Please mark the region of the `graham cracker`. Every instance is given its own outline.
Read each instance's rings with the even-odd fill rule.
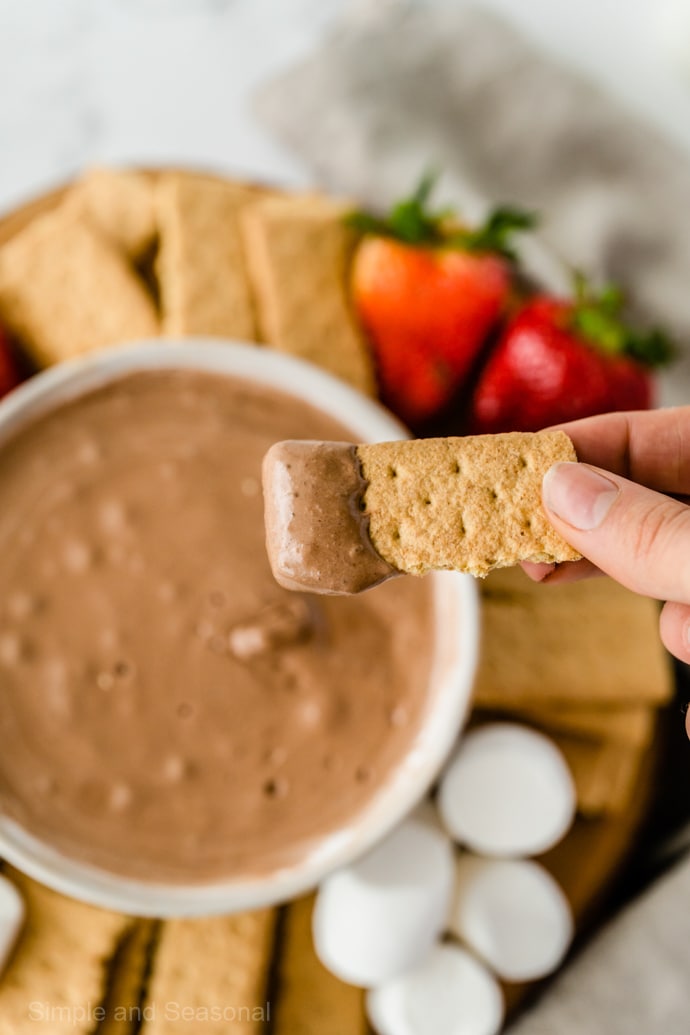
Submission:
[[[134,261],[138,259],[152,247],[157,233],[154,199],[154,183],[152,177],[140,172],[100,167],[95,167],[86,171],[70,191],[69,204],[82,216],[91,221]]]
[[[348,281],[350,265],[357,237],[345,224],[343,218],[348,208],[329,199],[311,195],[292,198],[269,198],[258,202],[243,213],[242,224],[254,291],[258,306],[258,317],[262,338],[277,349],[314,363],[368,395],[376,396],[376,383],[372,356],[350,304]]]
[[[639,748],[646,747],[652,739],[655,725],[656,709],[646,705],[619,706],[595,705],[563,705],[558,702],[550,703],[545,702],[542,706],[526,706],[513,710],[514,717],[536,724],[548,732],[562,732],[595,739],[612,741]]]
[[[364,1009],[364,992],[342,982],[328,971],[319,960],[314,951],[311,924],[314,899],[312,895],[297,900],[286,907],[280,956],[277,966],[278,996],[274,1009],[272,1035],[366,1035],[368,1030]]]
[[[120,943],[109,967],[106,994],[102,1004],[105,1015],[97,1030],[99,1035],[133,1035],[138,1030],[151,954],[159,922],[147,919],[140,919],[135,921]]]
[[[521,561],[563,561],[580,557],[552,528],[541,506],[541,485],[544,474],[554,462],[577,460],[571,441],[563,432],[545,431],[533,434],[522,433],[403,441],[356,447],[367,487],[363,496],[372,544],[387,562],[401,571],[420,575],[432,570],[458,570],[482,577],[494,568],[514,565]]]
[[[553,738],[563,753],[573,776],[576,789],[578,813],[586,817],[594,817],[605,814],[609,815],[622,813],[629,806],[635,789],[642,753],[640,749],[629,745],[611,742],[598,742],[574,737],[560,735]]]
[[[0,248],[0,317],[20,339],[39,364],[47,365],[106,346],[157,335],[159,328],[154,304],[141,282],[120,251],[108,238],[79,216],[69,204],[64,204],[35,220]]]
[[[556,703],[567,705],[660,705],[669,701],[673,693],[672,670],[658,634],[658,605],[650,599],[637,596],[608,578],[595,578],[569,584],[549,586],[533,583],[521,570],[493,573],[482,587],[483,638],[475,687],[475,700],[478,706],[505,711],[527,707],[553,709]]]
[[[193,174],[169,173],[160,175],[156,190],[156,202],[160,241],[157,263],[163,326],[165,334],[188,336],[199,335],[217,336],[252,341],[256,340],[255,318],[239,221],[239,212],[259,196],[254,188]]]
[[[91,907],[64,897],[38,884],[29,878],[8,867],[5,872],[17,885],[24,896],[27,908],[26,925],[5,973],[0,980],[0,1035],[86,1035],[94,1030],[96,1022],[94,1011],[101,1003],[104,990],[106,965],[133,921],[125,916]]]
[[[166,921],[162,926],[158,944],[153,960],[141,1030],[146,1035],[209,1035],[257,1035],[263,1031],[270,1007],[266,999],[268,969],[274,934],[275,910],[263,910],[234,916]]]

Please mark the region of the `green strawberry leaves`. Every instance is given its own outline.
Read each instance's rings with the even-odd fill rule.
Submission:
[[[394,238],[410,245],[439,245],[444,239],[443,224],[449,215],[448,209],[432,213],[428,208],[429,199],[436,182],[437,174],[430,171],[423,177],[415,191],[411,196],[395,204],[387,216],[381,218],[364,211],[356,211],[345,216],[347,223],[359,231]]]
[[[390,212],[387,222],[393,235],[408,244],[437,243],[443,239],[443,222],[451,214],[447,211],[430,212],[428,208],[429,199],[435,185],[437,176],[432,172],[428,172],[423,178],[412,196],[397,203]]]
[[[535,213],[508,206],[499,206],[491,213],[483,226],[473,231],[463,232],[453,235],[449,243],[453,246],[475,252],[491,252],[500,254],[512,261],[516,261],[517,257],[511,241],[515,233],[528,231],[535,228],[538,222],[538,217]]]
[[[615,285],[607,284],[595,294],[585,276],[577,269],[573,273],[574,289],[574,302],[569,318],[569,326],[577,334],[606,354],[612,355],[625,355],[648,367],[659,367],[668,363],[676,356],[676,348],[667,334],[662,329],[636,330],[625,323],[623,312],[625,299],[621,290]]]
[[[677,347],[667,334],[661,328],[653,328],[643,333],[638,333],[628,330],[626,348],[626,354],[644,365],[651,367],[658,367],[667,365],[677,357]]]
[[[452,209],[446,208],[434,211],[429,208],[429,201],[437,180],[437,174],[431,171],[426,173],[414,193],[409,197],[395,204],[387,216],[382,218],[363,211],[351,212],[346,218],[347,224],[361,232],[390,237],[412,246],[440,247],[480,253],[497,253],[512,261],[517,258],[511,244],[511,238],[515,233],[531,229],[537,224],[536,214],[507,206],[499,207],[491,213],[483,226],[473,230],[459,229],[457,219]]]

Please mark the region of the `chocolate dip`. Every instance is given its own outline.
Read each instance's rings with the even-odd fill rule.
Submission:
[[[338,442],[286,441],[277,443],[267,453],[263,465],[263,478],[267,551],[275,579],[285,588],[322,593],[353,594],[374,586],[399,573],[377,553],[368,535],[368,521],[360,506],[366,484],[362,476],[354,445]]]
[[[64,853],[128,877],[186,883],[263,874],[301,859],[325,837],[350,823],[409,750],[426,710],[434,622],[431,585],[419,580],[398,580],[362,597],[318,597],[288,592],[274,581],[265,552],[260,481],[261,459],[273,442],[303,436],[334,440],[352,438],[346,428],[290,396],[219,375],[183,371],[137,373],[84,395],[38,420],[0,449],[0,808]]]

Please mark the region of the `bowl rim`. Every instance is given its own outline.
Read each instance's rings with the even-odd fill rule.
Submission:
[[[199,884],[175,884],[127,878],[63,854],[7,816],[0,815],[0,854],[19,870],[59,892],[97,906],[139,916],[176,917],[220,914],[278,904],[315,887],[327,874],[361,856],[407,815],[428,791],[452,749],[468,713],[478,657],[479,607],[476,585],[470,576],[447,572],[433,573],[436,639],[432,671],[433,701],[409,751],[348,828],[328,835],[316,850],[293,865],[250,879],[222,880]],[[384,407],[309,362],[256,345],[221,339],[193,338],[156,338],[110,348],[65,361],[34,376],[0,401],[0,448],[23,427],[66,402],[136,371],[190,370],[241,378],[298,397],[347,426],[363,443],[408,438],[408,432]]]

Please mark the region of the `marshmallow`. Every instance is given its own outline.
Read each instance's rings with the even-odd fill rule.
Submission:
[[[572,776],[560,751],[549,738],[527,727],[509,723],[495,723],[473,730],[463,738],[441,781],[438,797],[438,806],[442,822],[454,839],[481,854],[504,857],[538,854],[553,846],[563,837],[573,822],[576,804],[576,796]]]
[[[366,1010],[370,1022],[379,1035],[494,1035],[501,1029],[504,1013],[503,995],[497,981],[482,964],[461,947],[440,943],[434,947],[420,965],[368,992],[366,1000]]]
[[[339,978],[353,985],[369,987],[395,977],[422,960],[445,927],[452,897],[454,874],[453,849],[445,834],[426,821],[410,817],[363,858],[326,878],[318,891],[313,917],[313,933],[316,952],[324,965]]]
[[[492,860],[463,854],[457,860],[455,901],[451,912],[450,929],[503,979],[516,982],[535,980],[551,973],[560,965],[572,941],[574,926],[570,907],[560,887],[544,867],[531,860]]]

